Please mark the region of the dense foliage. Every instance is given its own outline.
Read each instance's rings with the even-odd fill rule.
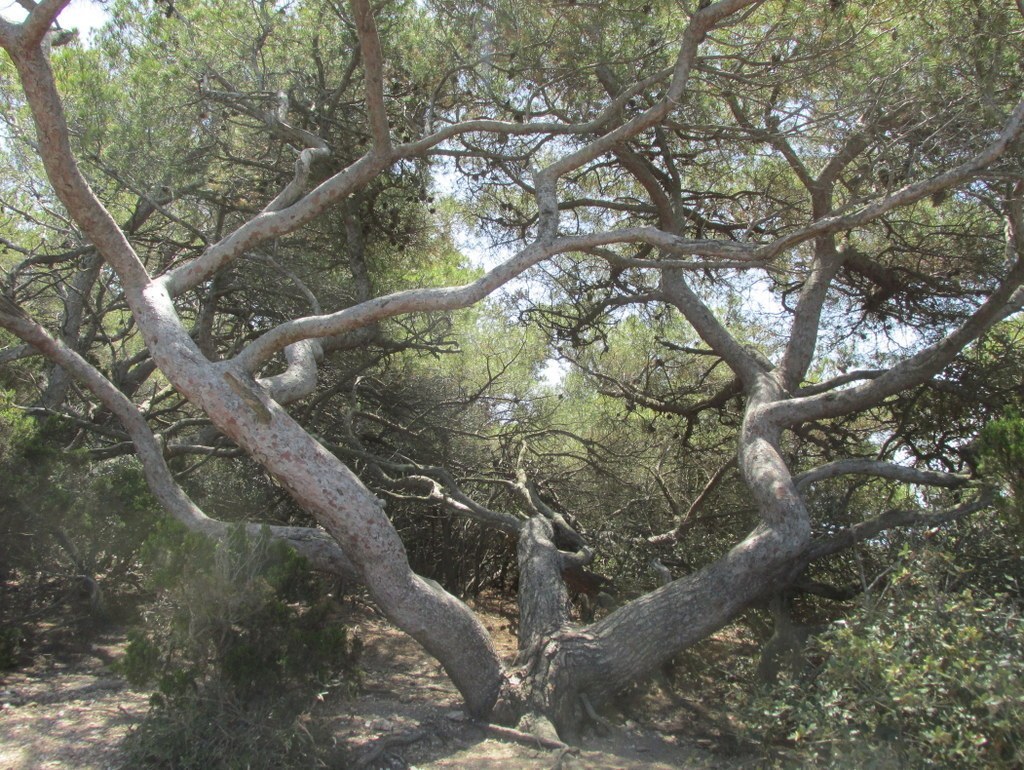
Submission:
[[[0,26],[1,153],[10,171],[0,183],[0,572],[6,596],[55,594],[83,584],[94,606],[117,585],[158,590],[160,607],[134,639],[125,669],[162,691],[145,744],[170,714],[206,713],[181,734],[230,718],[197,706],[275,709],[262,693],[319,683],[328,671],[296,669],[297,649],[334,649],[343,668],[354,655],[351,643],[324,620],[313,583],[298,577],[288,546],[369,596],[441,661],[480,716],[527,677],[510,674],[461,599],[488,589],[521,596],[523,655],[597,639],[602,664],[642,652],[622,639],[646,638],[643,661],[563,677],[564,704],[545,683],[515,697],[564,726],[724,625],[743,617],[767,641],[799,621],[808,627],[847,617],[814,648],[824,668],[782,698],[785,738],[838,756],[852,737],[905,737],[899,761],[1015,762],[1015,690],[999,708],[979,700],[981,688],[1007,685],[997,661],[1019,644],[1018,588],[993,585],[992,571],[968,569],[956,590],[915,584],[902,559],[925,540],[948,536],[962,568],[998,553],[1004,574],[1023,575],[1017,551],[992,547],[988,514],[998,508],[1005,538],[1020,532],[1023,483],[1024,126],[1024,10],[1010,0],[814,0],[543,2],[111,0],[106,24],[87,40],[57,29],[28,45],[33,26]],[[546,578],[524,573],[530,542],[554,550]],[[942,666],[983,676],[963,692],[943,692]],[[527,605],[566,582],[574,611],[555,596],[541,621]],[[26,636],[16,629],[0,637],[0,664],[16,662]],[[156,524],[162,510],[189,527],[188,536]],[[868,607],[848,617],[849,601],[866,591]],[[274,730],[302,712],[282,706]]]
[[[128,763],[136,767],[223,768],[311,766],[330,741],[317,742],[308,726],[309,712],[327,692],[349,693],[358,683],[359,642],[349,640],[346,628],[332,616],[328,596],[316,597],[315,582],[307,566],[288,547],[265,534],[252,538],[238,526],[219,547],[176,526],[162,526],[146,541],[144,557],[158,601],[147,613],[147,622],[131,634],[120,669],[131,684],[156,686],[150,711],[126,740]]]
[[[809,666],[747,704],[751,727],[761,728],[760,738],[775,747],[780,762],[829,767],[1019,767],[1024,758],[1024,646],[1024,625],[1018,596],[981,593],[963,586],[952,554],[930,546],[917,555],[907,551],[882,591],[865,596],[859,609],[814,640],[808,652]]]

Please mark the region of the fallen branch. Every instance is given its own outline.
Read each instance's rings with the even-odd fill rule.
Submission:
[[[527,732],[483,722],[474,722],[474,724],[486,733],[493,737],[531,747],[536,747],[555,750],[568,750],[572,748],[562,741],[546,738]]]

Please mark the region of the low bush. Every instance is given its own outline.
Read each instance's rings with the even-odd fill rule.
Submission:
[[[359,642],[349,639],[345,626],[332,619],[327,601],[305,601],[317,594],[314,578],[305,561],[284,544],[274,541],[266,532],[251,538],[242,527],[234,528],[225,542],[218,544],[165,523],[148,542],[143,553],[160,600],[143,627],[132,633],[120,668],[132,684],[156,686],[147,716],[127,737],[125,747],[130,767],[206,768],[316,767],[325,743],[317,738],[311,711],[326,690],[350,691],[358,685]]]
[[[803,676],[789,678],[753,697],[747,705],[748,722],[782,765],[841,767],[1021,767],[1024,763],[1024,618],[1007,596],[981,596],[967,589],[945,592],[935,577],[907,566],[896,574],[883,598],[865,602],[861,609],[812,642],[808,656],[819,664]],[[928,558],[942,560],[942,554],[932,554]]]

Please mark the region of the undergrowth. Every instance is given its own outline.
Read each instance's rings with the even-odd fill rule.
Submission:
[[[947,553],[928,553],[929,569],[908,562],[895,572],[883,595],[865,598],[860,609],[811,642],[807,657],[818,664],[752,696],[746,705],[746,722],[782,767],[1017,768],[1024,766],[1024,621],[1019,608],[1008,595],[984,595],[960,586],[951,591],[935,577],[935,562],[949,561],[937,570],[956,569]]]
[[[143,555],[160,601],[148,615],[144,627],[131,632],[121,670],[132,684],[155,686],[148,715],[126,736],[126,767],[191,768],[268,768],[320,766],[329,745],[328,737],[317,734],[314,710],[326,691],[351,693],[358,685],[359,641],[350,639],[345,627],[331,617],[330,607],[324,599],[309,604],[308,597],[317,595],[309,566],[287,546],[271,538],[266,531],[252,538],[241,526],[233,529],[223,543],[215,543],[170,524],[162,526],[146,544]]]

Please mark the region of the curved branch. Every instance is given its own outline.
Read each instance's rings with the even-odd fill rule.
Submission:
[[[962,486],[971,480],[969,476],[938,471],[908,467],[889,462],[864,458],[852,458],[828,463],[805,472],[794,477],[794,482],[799,490],[813,483],[838,476],[850,474],[873,476],[912,484],[953,488]]]
[[[178,485],[164,459],[163,447],[133,403],[96,369],[62,342],[54,338],[36,322],[26,317],[0,314],[0,324],[71,374],[91,392],[117,417],[128,432],[150,489],[162,506],[178,521],[191,530],[220,540],[227,535],[229,525],[206,515]],[[270,526],[271,534],[289,544],[317,569],[330,572],[355,581],[360,580],[359,573],[334,540],[325,531],[313,528]],[[259,523],[246,525],[255,532],[263,528]]]
[[[957,186],[973,179],[977,173],[1003,156],[1009,146],[1024,130],[1024,100],[1013,110],[1007,122],[996,138],[985,148],[971,159],[947,171],[921,181],[907,185],[889,195],[865,204],[858,204],[853,211],[839,212],[821,219],[782,238],[758,248],[758,258],[767,260],[799,244],[816,237],[851,229],[863,225],[896,208],[904,207],[923,199],[937,192]]]
[[[290,233],[319,216],[326,209],[365,184],[390,165],[391,159],[369,152],[340,172],[329,178],[299,200],[282,209],[264,211],[206,250],[202,255],[169,271],[160,278],[171,296],[177,296],[203,282],[246,251],[264,240]]]
[[[284,372],[270,377],[260,378],[256,381],[269,391],[270,396],[282,404],[290,403],[309,395],[315,390],[317,382],[317,359],[324,353],[318,341],[303,340],[288,346],[284,351],[288,365]]]
[[[948,365],[965,346],[979,337],[995,324],[1024,307],[1024,262],[1018,261],[1005,281],[963,324],[940,340],[867,382],[843,391],[819,393],[778,402],[768,407],[772,417],[784,425],[790,425],[844,415],[869,407],[892,395],[927,381]]]
[[[650,243],[677,253],[707,254],[724,256],[748,254],[750,250],[741,245],[702,240],[689,240],[652,228],[627,228],[622,230],[562,238],[546,243],[534,242],[472,283],[451,287],[406,290],[369,300],[329,315],[305,317],[286,322],[269,331],[242,350],[235,360],[246,370],[252,372],[289,344],[305,339],[326,337],[343,333],[403,314],[453,310],[468,307],[520,275],[531,267],[554,255],[569,252],[587,252],[598,246],[617,243]]]
[[[856,543],[870,539],[887,530],[899,527],[931,527],[949,523],[989,507],[993,501],[993,496],[990,490],[985,490],[973,500],[951,508],[930,512],[911,510],[893,509],[873,518],[851,526],[830,537],[813,541],[805,555],[800,559],[800,568],[793,573],[798,574],[811,562],[850,547]]]
[[[761,0],[722,0],[700,10],[692,16],[689,24],[683,32],[681,45],[672,73],[672,77],[664,98],[660,102],[613,130],[606,133],[575,152],[565,156],[545,167],[538,175],[538,184],[541,179],[554,181],[565,174],[610,151],[617,145],[634,137],[664,120],[678,105],[686,88],[691,70],[696,58],[698,48],[711,28],[727,17],[745,8],[759,4]]]
[[[59,15],[70,2],[70,0],[42,0],[33,9],[22,25],[22,44],[29,46],[39,45]]]
[[[738,342],[707,306],[688,285],[679,270],[663,270],[662,287],[667,301],[678,309],[705,343],[726,362],[743,384],[745,388],[749,388],[763,368],[758,359]]]
[[[60,200],[103,257],[117,271],[129,294],[138,299],[138,292],[151,281],[149,274],[124,233],[108,211],[100,202],[79,170],[71,149],[64,111],[56,88],[50,63],[43,49],[19,38],[14,45],[7,45],[7,50],[16,66],[21,84],[32,113],[38,140],[38,152],[50,181]]]

